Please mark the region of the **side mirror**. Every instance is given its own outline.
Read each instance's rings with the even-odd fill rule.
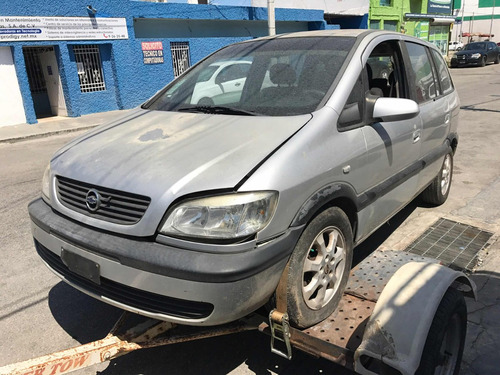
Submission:
[[[368,114],[368,117],[372,120],[371,123],[376,122],[386,122],[407,120],[413,118],[419,114],[419,105],[414,101],[409,99],[395,98],[388,98],[380,97],[374,100],[373,106],[367,106],[367,109],[372,108]]]

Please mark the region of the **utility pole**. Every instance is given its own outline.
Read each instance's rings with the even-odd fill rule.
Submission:
[[[496,0],[493,0],[493,1],[492,13],[491,18],[490,26],[489,37],[490,42],[492,38],[492,29],[494,17],[495,10]]]
[[[269,0],[267,1],[268,19],[268,32],[269,36],[273,36],[276,35],[275,18],[275,11],[274,0]]]
[[[460,28],[460,42],[464,42],[462,41],[463,37],[462,35],[463,30],[464,16],[465,4],[465,0],[464,0],[462,6],[462,14]]]

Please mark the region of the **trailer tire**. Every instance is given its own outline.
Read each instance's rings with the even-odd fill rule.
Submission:
[[[291,256],[289,262],[286,287],[287,299],[287,311],[291,324],[298,328],[306,328],[320,322],[333,313],[341,299],[348,280],[352,262],[353,238],[352,229],[347,215],[338,207],[332,207],[323,211],[309,223],[299,239]]]
[[[438,373],[445,375],[458,375],[460,368],[464,346],[467,321],[467,310],[465,300],[462,294],[454,288],[450,287],[443,297],[439,305],[430,328],[423,351],[419,367],[415,374],[418,375],[430,375]]]

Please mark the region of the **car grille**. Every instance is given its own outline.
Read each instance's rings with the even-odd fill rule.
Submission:
[[[101,277],[99,285],[69,270],[59,257],[35,240],[35,246],[38,253],[43,260],[55,271],[71,283],[95,295],[105,297],[128,306],[152,313],[158,313],[188,319],[201,319],[210,315],[215,307],[211,303],[190,301],[161,295],[130,287]]]
[[[71,209],[89,216],[99,219],[119,224],[132,224],[136,223],[141,219],[148,207],[151,201],[149,197],[139,195],[102,187],[74,180],[57,175],[56,180],[57,193],[59,201],[65,206]],[[98,192],[101,198],[101,204],[97,210],[93,212],[89,210],[86,203],[87,195],[92,189]]]

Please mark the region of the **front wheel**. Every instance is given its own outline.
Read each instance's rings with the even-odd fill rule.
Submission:
[[[463,352],[466,332],[467,316],[467,310],[465,301],[463,296],[460,292],[453,288],[449,288],[442,299],[435,315],[428,334],[422,355],[420,365],[415,375],[458,375]]]
[[[445,157],[441,168],[438,174],[430,185],[423,191],[422,196],[422,200],[427,203],[434,205],[441,205],[446,201],[449,194],[450,189],[452,180],[453,168],[453,155],[450,151]]]
[[[290,258],[286,275],[287,310],[291,324],[299,328],[305,328],[313,325],[325,319],[332,314],[339,303],[347,283],[352,261],[353,238],[352,229],[347,215],[340,209],[336,207],[331,207],[322,212],[309,223],[299,239]]]
[[[484,56],[481,60],[480,66],[483,67],[487,66],[486,65],[486,56]]]

